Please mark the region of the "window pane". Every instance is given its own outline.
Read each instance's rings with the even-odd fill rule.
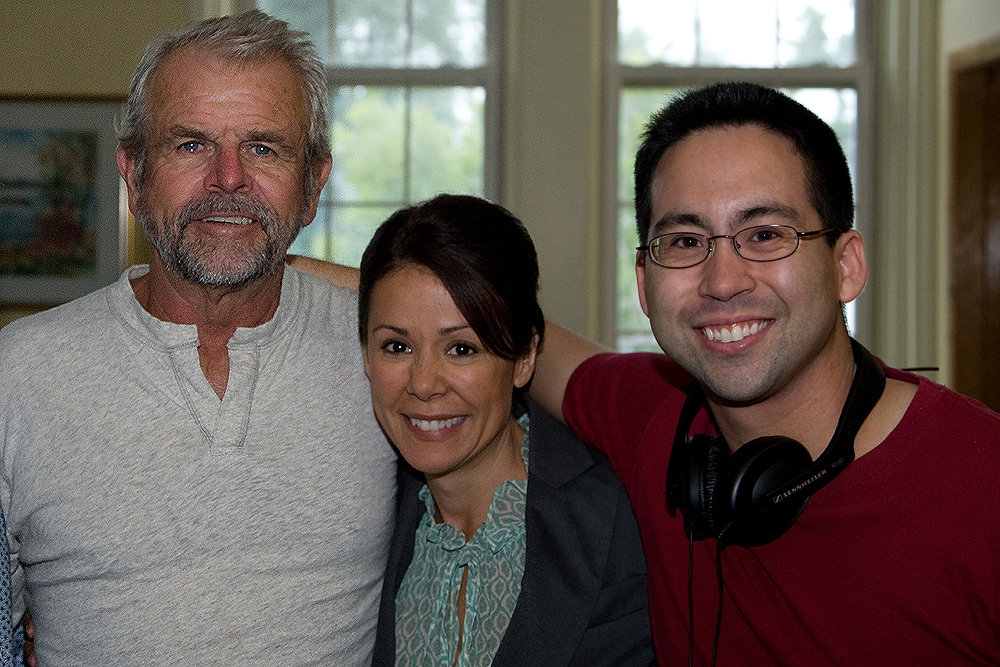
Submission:
[[[288,252],[291,254],[304,255],[318,258],[329,259],[331,252],[328,234],[329,223],[328,218],[330,208],[321,204],[312,223],[301,230],[295,240],[290,246]]]
[[[641,135],[651,115],[666,104],[680,90],[675,88],[623,88],[620,95],[619,118],[619,188],[618,245],[617,250],[618,266],[616,274],[618,331],[616,346],[619,351],[654,350],[659,349],[652,335],[648,320],[639,306],[634,269],[635,248],[639,243],[635,225],[633,168],[635,154],[639,145]]]
[[[348,2],[335,2],[332,19],[335,39],[329,50],[332,55],[331,62],[337,67],[402,67],[406,65],[406,55],[409,37],[406,0],[352,0]],[[321,0],[325,5],[327,0]]]
[[[695,27],[698,44],[695,65],[704,66],[771,67],[776,66],[776,40],[775,1],[742,2],[730,0],[696,0],[698,22]]]
[[[332,20],[335,39],[329,44],[329,32],[325,30],[323,54],[331,64],[339,67],[434,68],[443,66],[476,67],[483,65],[485,48],[485,0],[352,0],[348,2],[334,2]],[[325,0],[295,0],[286,7],[284,1],[270,0],[283,16],[294,16],[297,27],[309,29],[318,41],[321,37],[316,24],[310,25],[308,21],[322,21],[324,27],[328,19],[324,12],[329,3]]]
[[[830,125],[837,135],[851,169],[852,177],[856,174],[857,158],[857,91],[853,89],[808,88],[806,89],[785,89],[784,92],[811,110],[829,125]],[[855,188],[858,180],[854,176]]]
[[[484,187],[483,176],[483,136],[485,91],[481,88],[415,88],[412,93],[411,134],[410,199],[415,201],[425,199],[441,192],[455,192],[482,195]]]
[[[406,96],[404,87],[343,86],[336,89],[333,94],[331,130],[332,137],[333,169],[327,189],[332,191],[332,197],[339,202],[402,201],[406,197],[405,170],[406,118]]]
[[[304,228],[289,249],[288,253],[310,256],[352,266],[358,266],[362,255],[375,230],[399,206],[341,206],[321,205],[312,224]]]
[[[338,207],[333,210],[330,235],[332,250],[330,259],[335,262],[358,267],[362,255],[376,228],[394,212],[399,206],[358,206]]]
[[[840,67],[852,66],[856,60],[854,39],[855,25],[855,0],[780,0],[778,4],[779,41],[778,48],[778,67],[825,65]]]
[[[618,332],[616,346],[618,351],[627,352],[643,350],[656,351],[660,349],[653,337],[648,319],[642,311],[638,299],[636,278],[634,270],[636,250],[638,243],[635,221],[634,208],[629,205],[619,207],[618,228],[619,232],[617,282]]]
[[[331,148],[333,163],[330,178],[322,193],[315,222],[301,231],[290,252],[357,265],[371,233],[393,210],[445,191],[483,195],[486,190],[486,98],[491,81],[486,70],[487,0],[257,0],[257,7],[288,22],[294,29],[306,31],[327,65],[331,81]],[[421,85],[430,78],[421,69],[435,69],[433,86]],[[453,80],[464,85],[448,85]]]
[[[758,67],[788,67],[821,64],[841,67],[852,65],[855,60],[853,39],[855,15],[854,0],[758,0],[752,3],[741,0],[678,0],[658,2],[647,0],[619,0],[619,61],[624,65],[641,66],[660,63],[682,66]]]
[[[409,63],[410,67],[437,67],[448,65],[463,67],[478,67],[484,65],[485,43],[485,0],[413,0],[413,40]]]
[[[334,93],[332,130],[333,170],[327,190],[337,203],[385,202],[389,201],[414,202],[444,191],[482,194],[484,190],[484,165],[483,142],[485,90],[478,87],[415,87],[411,88],[351,86],[338,88]]]
[[[641,136],[651,115],[666,104],[679,90],[674,88],[656,88],[652,89],[626,88],[621,90],[619,110],[619,177],[618,198],[623,201],[632,201],[634,194],[633,167],[635,155],[639,145]]]
[[[671,2],[652,2],[648,0],[618,0],[618,22],[619,62],[625,65],[640,67],[656,63],[689,64],[696,62],[697,43],[695,26],[696,22],[695,3],[691,1]]]

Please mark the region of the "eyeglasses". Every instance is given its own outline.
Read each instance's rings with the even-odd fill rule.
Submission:
[[[733,235],[718,235],[710,236],[689,232],[674,232],[657,236],[635,250],[647,251],[653,262],[666,268],[682,269],[692,267],[706,260],[714,250],[716,239],[730,239],[736,252],[745,259],[757,262],[768,262],[786,258],[797,250],[800,239],[813,239],[839,230],[828,228],[803,233],[788,225],[764,225],[746,228]]]

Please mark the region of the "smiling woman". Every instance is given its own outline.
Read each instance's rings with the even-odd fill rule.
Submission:
[[[516,359],[507,359],[490,352],[466,321],[440,279],[427,268],[397,268],[378,281],[372,292],[368,326],[370,331],[365,351],[366,368],[371,382],[374,407],[379,420],[402,455],[435,486],[472,490],[481,485],[497,486],[507,479],[523,479],[527,476],[520,452],[524,431],[511,417],[512,390],[524,387],[533,372],[536,343],[531,340],[528,349]],[[455,514],[439,503],[437,510],[470,539],[485,519],[489,506],[488,497],[477,508],[474,498],[463,498]]]
[[[580,442],[541,409],[523,399],[543,336],[545,322],[537,302],[538,270],[534,247],[523,225],[506,210],[476,197],[445,195],[397,212],[378,228],[362,259],[359,295],[359,331],[376,417],[408,465],[401,468],[398,519],[382,595],[374,664],[640,665],[653,662],[645,589],[645,568],[635,521],[626,498],[606,459]]]

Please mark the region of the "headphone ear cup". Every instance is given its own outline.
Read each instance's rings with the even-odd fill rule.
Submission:
[[[690,482],[689,499],[690,511],[685,515],[696,538],[718,537],[720,529],[728,523],[728,509],[724,497],[720,500],[718,487],[720,482],[725,483],[725,466],[730,453],[728,446],[722,438],[702,435],[691,436],[689,447],[689,472]]]
[[[725,506],[717,511],[729,515],[731,523],[720,537],[720,542],[740,546],[758,546],[772,541],[788,530],[805,507],[809,495],[779,503],[767,502],[766,496],[802,474],[812,465],[813,460],[806,448],[795,440],[782,436],[768,436],[753,440],[740,447],[729,459],[727,470],[728,477],[724,482],[726,495],[715,500],[716,504]]]

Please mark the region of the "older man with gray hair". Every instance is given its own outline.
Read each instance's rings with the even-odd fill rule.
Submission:
[[[129,205],[153,246],[149,266],[131,266],[117,283],[63,306],[18,321],[0,332],[0,493],[11,543],[14,619],[30,608],[38,632],[35,647],[40,664],[363,664],[370,660],[382,576],[392,521],[396,459],[370,412],[368,391],[356,342],[356,295],[284,265],[285,252],[301,228],[312,220],[331,167],[326,115],[327,91],[321,64],[303,34],[258,11],[205,22],[152,42],[136,71],[119,131],[118,166],[127,185]]]

